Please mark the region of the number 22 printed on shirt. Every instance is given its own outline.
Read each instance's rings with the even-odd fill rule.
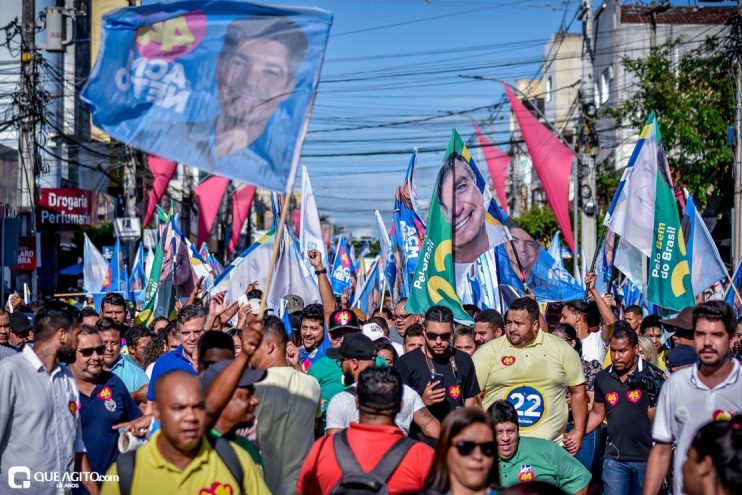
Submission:
[[[519,425],[520,428],[530,428],[535,426],[541,421],[545,414],[545,405],[543,396],[539,390],[530,386],[518,386],[511,390],[506,397],[507,402],[511,403],[518,413]]]

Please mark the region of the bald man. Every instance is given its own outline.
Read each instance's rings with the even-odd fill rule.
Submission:
[[[119,481],[108,481],[104,483],[102,493],[108,495],[120,495],[120,484],[130,481],[131,493],[170,493],[173,487],[184,493],[246,493],[262,495],[270,494],[258,468],[245,450],[221,437],[214,439],[206,436],[207,427],[212,425],[232,396],[239,383],[249,359],[259,343],[262,332],[262,320],[256,320],[250,323],[243,333],[243,351],[222,371],[209,388],[209,393],[207,397],[196,377],[183,370],[175,370],[161,375],[154,387],[155,401],[154,415],[159,420],[161,427],[144,446],[132,453],[123,454],[107,473],[111,476],[121,476]],[[129,479],[118,469],[121,462],[133,462],[133,478]],[[228,464],[239,463],[243,474],[241,484],[234,473],[237,466]]]

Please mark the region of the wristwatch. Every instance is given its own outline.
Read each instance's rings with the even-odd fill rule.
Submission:
[[[323,268],[324,269],[316,270],[315,269],[315,273],[316,275],[325,274],[327,273],[327,269]]]

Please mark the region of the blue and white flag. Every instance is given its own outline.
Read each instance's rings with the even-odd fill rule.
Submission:
[[[412,200],[414,193],[414,167],[416,162],[417,150],[415,150],[410,160],[405,178],[405,182],[396,195],[393,217],[393,228],[392,243],[393,249],[399,259],[398,266],[402,282],[399,291],[400,296],[407,297],[417,264],[422,243],[425,236],[425,227],[423,221],[416,212]]]
[[[84,234],[83,277],[83,286],[86,293],[90,294],[100,292],[106,287],[110,287],[111,283],[111,272],[109,264],[100,252],[90,240],[86,234]]]
[[[333,15],[317,8],[266,6],[231,0],[185,0],[115,10],[104,17],[101,51],[81,96],[90,106],[94,123],[113,137],[147,152],[215,174],[273,190],[284,191],[291,167],[298,159],[316,92]]]
[[[351,288],[351,277],[350,272],[352,268],[348,244],[344,236],[340,236],[336,250],[336,254],[332,269],[330,276],[330,280],[334,294],[339,296],[347,289]]]
[[[356,295],[353,306],[361,309],[366,315],[370,315],[378,308],[380,299],[379,296],[379,264],[377,258],[369,269],[365,281]]]
[[[267,272],[271,261],[276,229],[272,228],[251,245],[232,261],[216,279],[213,286],[209,292],[212,296],[226,290],[227,294],[225,300],[229,303],[234,303],[244,294],[248,285],[257,281],[259,289],[263,289],[267,276]]]
[[[643,306],[644,302],[644,298],[641,291],[630,279],[626,278],[622,287],[623,293],[623,306],[626,307],[633,305]]]
[[[292,234],[288,226],[284,225],[284,234],[281,240],[281,246],[277,263],[267,302],[269,307],[275,309],[280,308],[283,297],[289,294],[298,295],[307,305],[320,302],[319,288],[314,274],[303,260],[298,241]]]
[[[718,281],[728,277],[728,272],[720,256],[717,248],[693,200],[692,196],[688,194],[685,214],[682,220],[681,225],[686,244],[687,257],[691,270],[691,285],[695,296],[701,293]]]
[[[111,281],[110,285],[103,288],[107,290],[127,292],[127,287],[128,279],[122,253],[120,239],[116,236],[113,253],[109,264],[111,272]]]
[[[143,291],[147,284],[147,277],[145,271],[144,262],[143,245],[140,240],[134,260],[130,275],[129,274],[128,285],[130,295],[129,299],[135,299],[131,294],[134,291]]]
[[[554,235],[547,251],[552,257],[555,261],[555,267],[563,267],[562,252],[562,248],[560,238],[560,232],[561,231],[557,230]]]

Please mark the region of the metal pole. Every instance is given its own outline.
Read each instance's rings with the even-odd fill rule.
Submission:
[[[587,105],[591,104],[594,98],[593,87],[593,19],[592,0],[582,0],[583,43],[582,58],[582,73],[580,91],[583,115],[581,120],[583,128],[582,137],[582,143],[580,143],[579,166],[586,170],[587,174],[580,174],[584,181],[581,185],[589,188],[589,196],[585,201],[592,201],[595,205],[596,178],[595,167],[591,140],[591,136],[583,132],[587,128],[592,135],[592,122],[588,122],[584,111]],[[597,231],[597,204],[592,209],[592,214],[587,214],[583,208],[581,216],[581,226],[580,230],[582,250],[582,255],[595,251]],[[582,195],[582,186],[576,193]]]
[[[579,193],[580,189],[578,169],[579,165],[578,161],[573,160],[573,183],[574,187],[573,194],[573,220],[574,240],[573,267],[574,279],[579,280],[579,266],[578,257],[580,241],[579,232],[579,217],[578,219],[579,211]]]
[[[734,168],[734,205],[732,231],[733,235],[732,242],[733,267],[742,259],[742,54],[738,51],[735,55],[736,68],[735,133]],[[742,42],[739,37],[742,36],[742,20],[738,19],[733,35],[735,38],[737,48]],[[738,16],[742,19],[742,0],[738,1]]]

